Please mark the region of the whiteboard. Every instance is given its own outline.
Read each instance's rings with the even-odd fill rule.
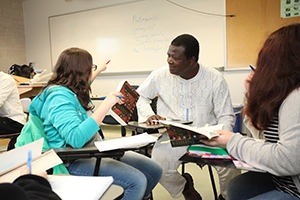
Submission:
[[[130,2],[61,15],[49,17],[49,24],[52,66],[54,66],[60,53],[64,50],[71,47],[77,47],[85,49],[92,54],[94,63],[105,62],[111,59],[106,72],[126,72],[149,71],[159,68],[167,64],[167,50],[172,40],[177,36],[181,34],[187,33],[196,37],[200,44],[200,53],[199,62],[212,67],[218,67],[225,66],[225,17],[221,16],[208,15],[183,8],[173,4],[165,0],[137,0],[139,1]],[[225,14],[225,0],[174,0],[172,1],[192,9],[203,12],[219,14]]]

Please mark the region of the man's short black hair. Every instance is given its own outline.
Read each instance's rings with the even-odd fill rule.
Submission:
[[[185,48],[185,52],[184,53],[187,59],[189,59],[193,57],[194,55],[195,59],[195,62],[198,62],[199,56],[199,50],[200,48],[199,43],[196,38],[191,35],[187,34],[183,34],[178,36],[171,42],[171,45],[178,46],[182,46]]]

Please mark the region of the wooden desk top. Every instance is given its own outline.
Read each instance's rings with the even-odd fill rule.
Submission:
[[[13,80],[15,80],[17,85],[19,85],[19,83],[25,82],[29,82],[31,79],[19,76],[9,74],[15,79]]]
[[[44,85],[21,85],[19,84],[26,83],[30,82],[31,79],[14,75],[11,75],[14,79],[16,83],[20,96],[20,98],[29,98],[37,95],[41,89],[42,89]]]
[[[26,83],[30,82],[31,79],[27,78],[14,75],[11,75],[14,79],[18,87],[22,87],[20,88],[27,87],[41,87],[45,86],[43,84],[35,85],[22,85],[22,83]]]

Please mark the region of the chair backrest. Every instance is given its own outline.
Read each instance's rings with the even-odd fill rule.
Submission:
[[[20,98],[21,105],[22,103],[23,112],[28,113],[28,109],[31,102],[31,99],[29,98],[22,98],[21,100]]]

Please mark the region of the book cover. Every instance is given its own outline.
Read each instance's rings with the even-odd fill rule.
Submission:
[[[187,153],[179,159],[182,161],[194,162],[204,164],[220,166],[224,167],[235,168],[239,169],[246,170],[261,172],[266,172],[266,171],[259,169],[258,169],[243,161],[235,159],[230,155],[229,154],[226,149],[221,149],[223,148],[210,146],[203,144],[199,144],[195,145],[191,145],[191,146],[187,148]]]
[[[162,120],[158,120],[156,121],[162,124],[166,127],[170,140],[172,147],[189,145],[196,144],[201,144],[200,139],[210,139],[219,135],[218,133],[214,132],[214,130],[218,130],[223,129],[223,124],[213,126],[209,126],[200,128],[193,127],[188,125],[181,124],[174,122],[166,121]]]
[[[192,156],[202,156],[200,157],[205,158],[224,159],[228,159],[232,160],[233,159],[228,153],[226,149],[223,149],[219,147],[215,147],[199,144],[197,145],[191,145],[187,150],[187,154],[188,154]]]
[[[136,107],[136,104],[139,97],[139,95],[133,87],[125,80],[123,81],[121,81],[117,89],[117,91],[120,91],[124,96],[124,104],[120,105],[121,104],[116,104],[109,110],[109,114],[122,125],[125,127],[131,118]]]

